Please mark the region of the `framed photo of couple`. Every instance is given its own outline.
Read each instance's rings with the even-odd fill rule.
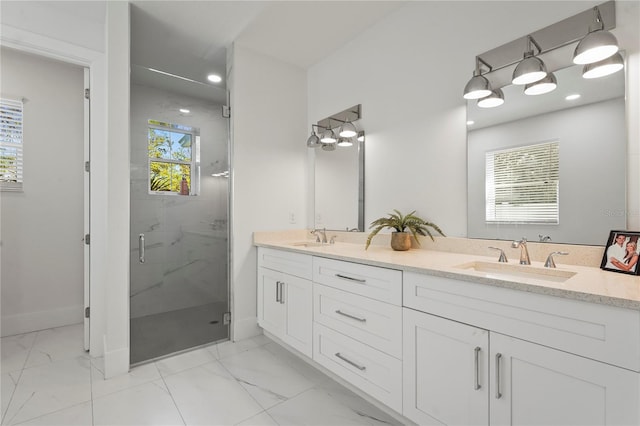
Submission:
[[[600,268],[604,270],[634,275],[640,275],[639,244],[640,232],[624,231],[614,231],[610,231]]]

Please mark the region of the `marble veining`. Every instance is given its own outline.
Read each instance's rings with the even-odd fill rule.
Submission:
[[[302,246],[293,244],[301,241],[310,240],[309,232],[304,230],[274,232],[254,232],[254,245],[330,258],[448,278],[523,291],[560,297],[636,310],[640,310],[640,277],[601,270],[599,264],[604,247],[557,245],[545,243],[529,243],[532,268],[544,270],[543,263],[547,253],[558,250],[557,246],[574,254],[556,260],[558,270],[574,272],[572,277],[563,282],[554,282],[533,278],[503,278],[489,277],[481,272],[458,268],[463,264],[476,261],[497,263],[497,256],[492,252],[490,256],[486,254],[488,245],[506,248],[507,242],[456,238],[436,238],[436,243],[430,244],[427,239],[422,241],[422,247],[403,252],[393,251],[388,244],[388,238],[371,245],[368,250],[363,249],[367,233],[341,233],[336,244],[319,246]],[[517,257],[512,256],[511,263],[517,262]]]

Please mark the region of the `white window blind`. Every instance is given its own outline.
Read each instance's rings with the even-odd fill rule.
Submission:
[[[4,191],[21,191],[23,180],[23,103],[20,101],[0,98],[0,189]]]
[[[559,223],[559,141],[554,141],[486,153],[486,222],[555,224]]]

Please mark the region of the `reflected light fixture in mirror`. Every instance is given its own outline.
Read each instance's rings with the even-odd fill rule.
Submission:
[[[488,96],[478,100],[477,105],[482,108],[491,108],[499,106],[504,103],[504,95],[502,89],[496,89]]]
[[[601,61],[594,63],[585,65],[583,69],[583,78],[589,79],[603,77],[614,73],[623,69],[624,65],[624,61],[621,54],[618,52],[612,56]]]
[[[315,148],[322,147],[323,150],[334,150],[328,147],[337,144],[340,146],[353,146],[355,137],[360,142],[364,141],[364,131],[359,130],[356,126],[355,122],[361,118],[361,105],[359,104],[321,120],[316,124],[312,124],[312,132],[307,141],[308,148]],[[313,128],[323,129],[319,138]],[[339,139],[336,135],[334,127],[339,135]]]
[[[335,144],[337,141],[335,134],[332,129],[326,129],[322,134],[320,141],[325,144]]]
[[[338,148],[339,147],[348,147],[353,145],[353,143],[351,139],[349,138],[340,137],[337,143]]]
[[[524,93],[527,95],[539,95],[551,92],[557,88],[557,81],[555,76],[553,73],[549,73],[545,78],[536,82],[525,85]]]
[[[349,121],[348,121],[342,125],[339,132],[339,136],[345,138],[349,138],[353,137],[357,135],[357,131],[355,125]]]

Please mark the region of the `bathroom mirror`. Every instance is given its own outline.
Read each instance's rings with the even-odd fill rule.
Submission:
[[[364,141],[358,141],[354,139],[353,145],[348,147],[336,146],[334,150],[324,150],[320,148],[314,150],[315,160],[315,199],[314,218],[315,228],[325,228],[333,230],[364,231]]]
[[[531,241],[543,240],[559,243],[602,245],[611,229],[626,229],[626,179],[627,147],[624,92],[624,71],[596,79],[583,79],[581,66],[572,66],[555,72],[558,82],[557,90],[543,95],[533,96],[524,95],[522,86],[511,85],[503,88],[505,102],[501,107],[480,109],[473,100],[467,102],[468,238],[512,240],[524,237]],[[486,203],[486,153],[558,140],[559,148],[559,165],[558,196],[559,216],[557,223],[493,222],[487,220]],[[578,99],[566,100],[567,95],[580,95]]]

